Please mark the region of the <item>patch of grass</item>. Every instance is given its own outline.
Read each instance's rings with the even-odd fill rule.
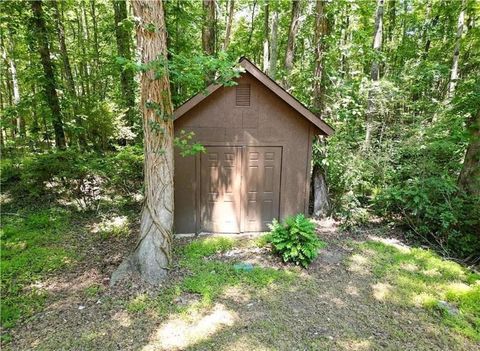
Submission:
[[[85,288],[84,292],[87,298],[94,298],[98,296],[104,289],[103,286],[102,286],[98,284],[93,284],[86,288]]]
[[[368,241],[359,245],[361,255],[368,257],[370,267],[375,276],[388,282],[392,287],[386,295],[386,299],[402,305],[417,305],[433,311],[439,312],[444,323],[459,332],[476,340],[480,340],[480,276],[469,271],[457,263],[443,259],[433,252],[419,248],[402,247],[379,241]],[[458,309],[458,313],[454,313],[443,307],[441,300]]]
[[[171,313],[188,313],[194,310],[210,307],[219,296],[228,288],[238,286],[246,288],[252,287],[258,289],[265,288],[274,283],[289,284],[293,282],[296,275],[293,270],[278,270],[271,268],[254,267],[248,271],[237,270],[234,268],[235,262],[224,262],[210,257],[215,254],[227,251],[242,243],[223,237],[208,238],[195,240],[179,249],[179,264],[188,271],[187,276],[177,283],[162,290],[156,299],[143,294],[139,295],[127,303],[127,309],[131,314],[153,310],[160,316],[165,316]],[[185,293],[198,295],[200,299],[192,304],[176,306],[175,299]]]
[[[152,298],[151,298],[146,294],[139,294],[134,298],[130,301],[128,303],[126,307],[128,312],[133,313],[137,313],[144,312],[152,306],[153,302]]]
[[[193,241],[187,245],[183,248],[182,253],[184,257],[183,261],[193,261],[198,259],[204,257],[210,256],[216,253],[220,253],[228,251],[234,247],[235,241],[232,239],[224,237],[213,237],[201,240],[197,240]]]
[[[184,248],[185,257],[180,262],[192,273],[185,278],[181,284],[181,290],[198,294],[202,297],[203,302],[209,304],[217,297],[228,287],[243,285],[258,288],[262,288],[276,282],[290,283],[293,279],[294,273],[289,271],[277,270],[270,268],[255,267],[250,271],[241,271],[234,269],[234,263],[205,259],[218,252],[224,252],[234,247],[235,242],[231,239],[220,237],[194,241]]]
[[[18,319],[30,316],[41,308],[47,295],[41,284],[42,279],[49,274],[72,263],[76,257],[73,252],[62,247],[62,243],[65,239],[65,233],[68,223],[68,217],[66,212],[55,208],[39,210],[23,217],[19,216],[10,216],[3,218],[2,228],[0,232],[2,257],[1,264],[1,293],[2,297],[1,320],[1,325],[6,328],[13,327]]]

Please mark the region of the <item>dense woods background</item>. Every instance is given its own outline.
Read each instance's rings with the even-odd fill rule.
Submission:
[[[241,55],[249,58],[292,94],[334,127],[337,132],[328,141],[317,140],[314,151],[314,188],[321,199],[313,210],[335,216],[349,229],[376,217],[405,226],[415,240],[432,245],[444,253],[475,261],[480,255],[480,31],[479,27],[480,3],[473,0],[298,1],[239,0],[191,1],[164,1],[168,50],[167,61],[155,63],[169,69],[174,108],[215,80],[227,83],[236,73],[232,68]],[[90,0],[68,1],[0,2],[1,79],[0,84],[2,166],[2,187],[21,201],[61,197],[75,200],[82,209],[97,208],[105,196],[132,196],[142,188],[142,132],[137,74],[145,68],[137,62],[134,37],[137,24],[129,2],[122,1]],[[186,135],[177,145],[188,145],[190,136]]]

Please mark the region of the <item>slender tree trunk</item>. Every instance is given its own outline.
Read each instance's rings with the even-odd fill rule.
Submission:
[[[225,50],[227,50],[230,41],[231,31],[233,21],[234,9],[235,4],[234,0],[229,0],[228,15],[226,27],[226,31],[225,36],[223,48]]]
[[[315,73],[314,71],[313,102],[314,107],[318,112],[323,112],[324,102],[324,79],[324,58],[326,50],[325,38],[328,30],[328,24],[326,14],[325,12],[326,2],[322,1],[317,1],[315,11],[315,30],[314,34],[315,56]]]
[[[372,86],[369,92],[367,101],[366,124],[366,132],[364,144],[364,148],[367,149],[370,147],[371,139],[374,127],[374,123],[375,105],[374,107],[375,92],[377,88],[377,83],[380,79],[379,56],[382,48],[383,28],[384,0],[378,0],[375,18],[375,27],[373,43],[374,58],[371,65],[371,76]]]
[[[458,181],[458,185],[460,190],[471,196],[480,196],[480,107],[475,116],[472,116],[468,127],[471,132],[471,136],[469,144],[467,148],[462,169]]]
[[[82,129],[83,125],[82,119],[79,114],[78,100],[76,92],[75,84],[73,76],[65,40],[65,29],[62,21],[62,17],[58,6],[57,1],[53,1],[54,11],[56,26],[57,35],[59,43],[60,53],[62,58],[63,68],[68,93],[72,102],[73,112],[74,118],[77,125],[81,130],[78,136],[78,141],[81,147],[85,147],[87,143],[84,132]]]
[[[268,75],[270,68],[270,60],[269,56],[270,54],[269,49],[270,51],[269,42],[269,2],[268,0],[265,2],[264,9],[264,28],[263,49],[263,71]]]
[[[285,58],[284,66],[286,75],[286,79],[283,85],[287,86],[287,78],[293,68],[296,37],[299,27],[300,9],[300,0],[292,0],[292,5],[291,18],[288,36]]]
[[[326,14],[326,1],[316,1],[315,14],[315,30],[314,34],[315,56],[315,65],[313,89],[314,98],[313,103],[316,110],[321,113],[324,111],[325,82],[324,73],[324,60],[326,48],[325,40],[328,32],[328,24]],[[326,215],[329,208],[329,203],[328,190],[325,178],[325,171],[319,159],[314,159],[314,163],[312,171],[313,203],[313,215],[320,216]],[[314,154],[314,158],[321,158],[320,154]],[[322,143],[321,139],[314,141],[317,143]]]
[[[456,43],[455,43],[453,59],[449,84],[447,96],[447,101],[450,101],[454,97],[456,86],[458,79],[458,65],[460,53],[461,39],[462,39],[464,23],[465,23],[465,0],[462,0],[462,2],[457,24],[456,39]]]
[[[114,0],[113,2],[115,21],[115,30],[118,54],[118,56],[122,57],[130,62],[132,55],[131,56],[130,36],[129,31],[125,29],[123,22],[127,19],[127,8],[125,0]],[[122,69],[120,77],[120,83],[124,106],[127,110],[126,115],[126,120],[129,126],[134,125],[135,113],[135,87],[133,70],[128,69]]]
[[[54,70],[50,55],[50,47],[44,17],[42,6],[42,1],[32,1],[31,5],[34,17],[35,32],[32,34],[37,38],[39,51],[44,73],[43,87],[47,101],[52,113],[52,123],[55,135],[55,143],[57,148],[62,149],[66,147],[65,135],[63,127],[62,113],[61,112],[58,96],[56,91],[57,85],[55,77]]]
[[[14,107],[18,106],[21,98],[16,65],[15,61],[13,57],[14,53],[14,47],[13,36],[11,32],[8,42],[10,43],[10,50],[7,50],[6,44],[3,42],[2,49],[2,57],[4,61],[8,66],[9,75],[11,80],[12,100],[12,106]],[[23,116],[16,110],[17,116],[13,129],[15,134],[25,137],[25,122]]]
[[[90,0],[90,5],[91,11],[90,11],[92,19],[93,40],[94,58],[94,64],[93,81],[92,86],[95,93],[103,98],[105,94],[103,89],[100,89],[99,79],[100,73],[100,56],[98,36],[98,29],[95,0]]]
[[[216,43],[215,35],[216,13],[215,4],[215,0],[203,0],[203,15],[204,17],[202,25],[202,46],[204,54],[210,56],[215,54],[215,41]],[[207,85],[214,81],[215,76],[215,72],[207,72],[205,79],[205,82]]]
[[[341,64],[341,70],[340,68],[342,78],[348,75],[349,71],[347,59],[347,55],[346,50],[347,52],[349,34],[350,22],[350,5],[347,3],[345,6],[344,20],[342,24],[341,36],[342,44]]]
[[[203,0],[203,9],[204,19],[202,29],[202,46],[203,50],[206,55],[215,55],[215,25],[216,19],[215,0]]]
[[[166,65],[156,72],[151,69],[141,73],[141,100],[140,105],[143,117],[145,160],[145,199],[141,218],[140,237],[133,254],[125,260],[113,275],[111,281],[112,285],[129,273],[134,272],[139,272],[142,278],[150,284],[158,284],[166,277],[171,259],[171,254],[174,202],[173,171],[173,115],[168,70]],[[137,44],[141,57],[141,61],[144,65],[159,59],[167,60],[166,31],[162,1],[132,0],[135,15],[140,21],[137,27]],[[154,32],[149,28],[154,25]]]
[[[268,75],[273,79],[275,79],[277,70],[278,52],[278,32],[279,14],[277,9],[274,9],[272,19],[271,33],[270,40],[269,66],[269,70]]]

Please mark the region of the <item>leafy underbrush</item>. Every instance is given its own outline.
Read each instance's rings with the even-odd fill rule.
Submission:
[[[40,154],[30,154],[13,159],[2,160],[1,173],[1,184],[3,189],[17,199],[36,201],[51,198],[75,202],[83,209],[95,208],[101,199],[107,197],[129,196],[140,191],[143,178],[143,152],[140,146],[127,146],[116,152],[102,154],[72,149],[62,151],[54,150]]]
[[[71,250],[66,249],[62,244],[65,240],[65,235],[69,223],[68,214],[61,209],[52,208],[50,209],[43,209],[24,216],[18,215],[12,215],[2,216],[1,243],[1,293],[2,297],[1,320],[2,327],[7,328],[14,326],[18,319],[30,316],[41,308],[47,296],[46,291],[42,287],[41,281],[46,276],[62,268],[71,264],[75,261],[75,253]]]
[[[459,332],[476,340],[480,340],[480,275],[469,271],[457,263],[442,259],[432,251],[419,248],[410,248],[379,241],[369,241],[360,245],[360,253],[366,260],[375,276],[388,284],[383,286],[382,296],[387,300],[402,305],[410,305],[423,307],[439,314],[443,322]]]

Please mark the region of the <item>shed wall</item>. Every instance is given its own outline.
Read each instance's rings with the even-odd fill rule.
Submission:
[[[315,127],[255,78],[246,72],[237,81],[241,84],[250,84],[251,94],[251,103],[249,107],[236,107],[236,87],[222,87],[203,100],[175,122],[175,133],[183,129],[195,132],[195,140],[207,146],[281,146],[283,150],[281,177],[280,218],[297,213],[303,213],[307,211],[308,202],[311,144]],[[198,231],[199,201],[199,187],[195,180],[199,177],[200,157],[181,157],[176,149],[175,158],[175,232],[180,233],[193,233]]]

